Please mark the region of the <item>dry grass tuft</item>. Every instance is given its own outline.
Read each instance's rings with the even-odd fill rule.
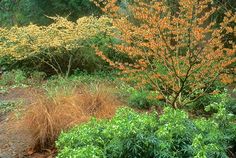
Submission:
[[[36,150],[41,150],[47,148],[53,147],[55,141],[62,130],[65,130],[74,125],[87,121],[92,117],[101,118],[109,118],[113,116],[117,108],[121,104],[113,94],[110,89],[103,86],[98,86],[95,90],[91,90],[85,87],[78,89],[74,90],[72,94],[68,96],[64,96],[60,95],[52,98],[48,98],[44,96],[38,96],[38,98],[33,104],[29,106],[23,118],[23,128],[27,128],[30,132],[33,139],[32,144],[32,148]]]

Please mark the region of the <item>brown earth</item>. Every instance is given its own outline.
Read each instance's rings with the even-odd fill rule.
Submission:
[[[39,154],[35,157],[34,154],[30,155],[32,156],[27,156],[28,153],[25,151],[30,145],[31,140],[30,135],[27,130],[20,128],[15,114],[11,113],[5,114],[0,114],[0,158],[12,158],[36,157],[41,158],[43,157],[38,155],[41,155]],[[43,91],[41,90],[36,89],[32,88],[13,88],[15,89],[10,89],[8,93],[0,94],[0,101],[23,101],[24,105],[29,105],[34,100],[36,96],[35,94],[38,93],[43,93]]]

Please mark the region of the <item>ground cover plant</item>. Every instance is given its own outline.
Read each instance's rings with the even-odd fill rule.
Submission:
[[[46,76],[47,75],[43,72],[33,71],[35,72],[27,72],[19,69],[15,69],[10,71],[4,71],[6,72],[2,73],[0,83],[0,94],[4,94],[9,93],[10,90],[20,88],[28,88],[33,86],[36,87],[42,84]]]
[[[68,133],[63,132],[56,143],[59,151],[58,153],[58,157],[81,157],[85,158],[94,157],[119,157],[123,158],[128,157],[179,157],[193,157],[197,158],[208,157],[228,157],[227,155],[235,137],[234,133],[236,129],[234,125],[229,121],[230,115],[221,112],[224,108],[219,110],[215,115],[215,117],[223,120],[207,119],[202,118],[191,120],[185,112],[180,110],[175,110],[171,108],[167,107],[161,116],[156,113],[141,114],[131,109],[125,108],[119,110],[111,120],[104,120],[102,121],[94,119],[85,124],[74,128],[67,132]],[[222,125],[225,120],[227,124]],[[226,133],[230,131],[231,133]]]
[[[12,111],[16,108],[17,103],[9,101],[8,102],[6,101],[0,101],[0,116],[3,116]]]
[[[23,71],[19,70],[14,70],[10,72],[6,72],[1,75],[0,85],[0,89],[3,90],[10,87],[14,88],[15,87],[25,87],[26,85],[26,75]]]

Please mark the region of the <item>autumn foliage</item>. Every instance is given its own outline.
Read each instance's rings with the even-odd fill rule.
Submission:
[[[223,20],[219,25],[221,27],[216,27],[216,22],[211,19],[212,15],[220,9],[212,5],[211,0],[179,0],[177,4],[170,5],[163,0],[158,1],[154,0],[149,1],[139,0],[135,0],[134,4],[127,6],[125,14],[117,5],[118,0],[107,1],[105,0],[101,1],[94,1],[109,17],[113,19],[113,24],[119,31],[111,34],[121,42],[112,47],[119,53],[127,55],[131,60],[127,62],[114,61],[109,58],[101,51],[97,50],[97,54],[112,66],[121,70],[124,74],[128,74],[130,80],[134,80],[138,83],[136,87],[142,87],[147,84],[151,84],[154,90],[158,93],[157,98],[163,99],[169,104],[176,108],[188,104],[204,95],[215,82],[221,80],[227,83],[235,81],[235,76],[231,76],[236,70],[233,66],[230,74],[228,67],[236,62],[235,51],[236,47],[234,41],[228,40],[229,45],[225,46],[223,40],[224,35],[230,33],[235,34],[236,15],[232,11],[227,11]]]

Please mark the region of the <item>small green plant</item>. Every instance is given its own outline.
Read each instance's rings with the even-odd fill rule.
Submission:
[[[14,111],[16,107],[18,104],[16,102],[12,101],[0,101],[0,115],[3,115],[8,113],[9,112]]]
[[[209,105],[216,104],[220,104],[223,100],[223,104],[226,109],[230,112],[234,114],[236,114],[236,99],[232,96],[234,95],[233,93],[235,92],[231,92],[232,93],[230,96],[230,92],[227,89],[221,89],[223,90],[215,89],[211,94],[207,94],[191,104],[187,107],[187,109],[196,115],[208,115],[213,114],[211,113],[217,110],[214,108],[209,108]],[[205,110],[208,109],[210,110],[206,110],[208,111]]]
[[[26,84],[26,80],[27,78],[25,73],[21,70],[13,70],[5,73],[1,76],[0,85],[3,86],[10,86],[14,87],[25,86]]]
[[[61,95],[69,95],[73,93],[75,89],[78,85],[80,82],[77,80],[76,80],[69,78],[65,78],[60,76],[57,76],[53,77],[44,84],[43,87],[46,91],[49,97],[51,97]]]
[[[133,89],[130,93],[130,95],[128,99],[128,104],[133,107],[136,107],[142,109],[148,109],[152,107],[152,106],[156,106],[158,105],[158,101],[159,100],[155,99],[155,95],[154,93],[150,91],[146,91],[142,90],[141,91],[135,90]]]
[[[34,72],[27,72],[17,69],[18,70],[7,71],[3,73],[0,79],[0,93],[3,94],[8,93],[9,89],[14,88],[25,88],[32,85],[35,86],[40,85],[43,81],[45,79],[46,75],[44,72],[32,71]]]
[[[116,81],[117,88],[121,92],[117,95],[119,95],[119,97],[123,98],[124,102],[125,102],[130,106],[134,108],[143,109],[149,109],[152,107],[157,106],[161,106],[165,105],[164,101],[158,98],[157,99],[158,93],[158,92],[153,90],[152,88],[151,90],[148,84],[144,89],[137,89],[131,86],[133,85],[129,84],[126,84],[128,83],[119,80],[118,84]]]
[[[37,71],[34,71],[30,73],[29,78],[29,82],[32,84],[38,84],[42,83],[42,82],[46,77],[46,73]]]
[[[44,84],[43,85],[44,88],[47,92],[49,96],[54,96],[58,94],[58,93],[69,94],[73,93],[74,90],[80,86],[86,85],[90,87],[96,87],[95,85],[101,84],[105,84],[109,85],[116,84],[115,79],[115,77],[112,78],[111,74],[110,74],[106,72],[98,72],[90,74],[89,73],[77,70],[77,71],[75,74],[68,77],[57,76],[53,76]],[[116,72],[110,72],[113,74]]]
[[[8,93],[8,88],[4,87],[5,86],[0,86],[0,94],[3,94]]]

